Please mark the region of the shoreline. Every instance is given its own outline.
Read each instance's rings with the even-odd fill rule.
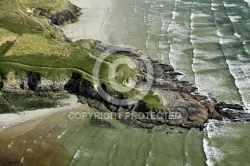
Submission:
[[[37,119],[39,118],[48,116],[56,113],[59,112],[74,109],[83,106],[83,104],[79,103],[78,100],[77,96],[73,95],[70,95],[70,97],[61,101],[67,105],[65,106],[53,108],[38,109],[36,110],[26,111],[17,113],[1,114],[0,115],[0,131],[4,130],[5,129],[19,124],[22,123]]]
[[[78,16],[79,20],[73,24],[67,24],[60,28],[65,36],[71,41],[73,42],[82,39],[92,39],[99,40],[105,43],[105,44],[109,44],[104,37],[102,31],[103,26],[105,22],[105,12],[109,5],[109,0],[103,0],[101,4],[98,0],[86,1],[88,0],[70,0],[70,3],[80,8],[81,8],[81,13],[82,13],[79,17]]]
[[[79,17],[83,17],[84,19],[79,18],[79,22],[72,24],[68,24],[63,27],[64,28],[71,26],[68,30],[72,30],[71,35],[80,35],[76,32],[78,32],[86,34],[86,36],[80,36],[84,39],[92,39],[96,40],[95,35],[101,37],[102,21],[106,21],[103,18],[101,13],[105,13],[107,6],[99,4],[97,7],[93,4],[95,3],[97,4],[96,0],[91,1],[92,4],[86,2],[84,3],[78,0],[71,0],[71,3],[81,8],[83,12]],[[165,85],[165,82],[156,82],[155,86],[161,88],[161,86],[165,86],[165,88],[170,88],[176,87],[179,91],[178,87],[186,89],[186,94],[179,96],[178,100],[183,98],[187,98],[190,104],[192,103],[202,108],[202,115],[196,114],[194,115],[198,123],[193,123],[192,125],[191,121],[187,120],[188,123],[181,126],[185,128],[193,127],[197,127],[202,128],[201,123],[203,126],[209,116],[220,119],[221,112],[213,108],[214,107],[230,108],[235,106],[224,103],[218,103],[214,106],[215,103],[209,103],[202,106],[199,100],[207,100],[208,97],[204,96],[192,96],[193,90],[194,87],[190,87],[189,83],[179,81],[172,79],[173,83]],[[74,101],[70,101],[70,106],[46,109],[42,109],[31,111],[27,111],[17,114],[4,114],[0,115],[0,124],[1,128],[5,128],[27,121],[32,120],[36,118],[48,115],[64,110],[69,110],[75,108],[82,105],[82,104],[76,102],[78,101],[77,96],[70,96],[75,99],[72,100]],[[123,52],[126,54],[132,54],[129,56],[136,56],[139,54],[138,50],[134,50],[130,48],[106,45],[100,45],[95,48],[98,51],[103,51],[103,49],[107,52],[112,53]],[[84,11],[86,7],[86,9],[92,11],[100,6],[102,10],[97,10],[100,11],[96,14],[100,16],[97,17],[96,26],[91,26],[90,22],[88,26],[82,26],[86,28],[82,30],[80,29],[83,27],[78,25],[84,24],[85,25],[88,19],[91,19],[91,13],[89,18],[86,18],[90,15],[84,15]],[[165,78],[165,74],[168,72],[169,76],[174,77],[181,74],[173,70],[172,72],[172,67],[167,65],[163,66],[160,64],[153,61],[151,62],[155,63],[156,70],[163,71],[159,74],[159,78]],[[92,105],[99,104],[103,104],[103,101],[95,101],[95,99],[91,99]],[[73,40],[68,36],[67,32],[62,32],[66,37],[73,41],[80,40],[76,38]],[[184,122],[178,122],[168,122],[173,125],[178,126]],[[208,116],[204,110],[208,108],[208,113],[214,112]],[[151,121],[141,121],[144,123],[148,124],[152,123]],[[160,124],[163,122],[159,121],[153,123]],[[148,108],[144,106],[143,107],[146,111]],[[86,5],[84,9],[81,5]],[[98,30],[100,34],[95,34]],[[174,96],[177,93],[172,92]],[[129,125],[131,123],[129,119],[128,121]],[[85,37],[87,36],[92,36],[89,38]],[[169,99],[172,101],[171,95]],[[102,42],[103,44],[103,39],[100,39]],[[169,107],[167,105],[164,109]],[[231,114],[227,116],[232,117]],[[104,1],[108,3],[108,0]],[[80,5],[76,3],[82,3]],[[163,97],[169,97],[168,95]],[[174,104],[173,107],[177,107]],[[92,88],[91,86],[87,88]],[[238,107],[237,104],[235,107]],[[94,107],[95,108],[98,110],[98,108]],[[207,107],[211,107],[211,109]]]

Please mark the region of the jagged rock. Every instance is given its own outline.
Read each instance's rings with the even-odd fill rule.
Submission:
[[[126,112],[128,112],[128,109],[122,108],[124,107],[118,107],[120,108],[116,111],[119,113]]]
[[[222,115],[227,118],[233,121],[233,122],[244,121],[250,121],[250,115],[249,113],[242,110],[229,109],[227,108],[222,110],[221,111],[221,115]]]
[[[96,100],[90,99],[89,98],[87,102],[90,107],[95,108],[100,111],[105,111],[103,112],[107,111],[108,111],[108,110],[104,104],[105,103],[102,103]]]
[[[66,83],[66,81],[57,82],[55,81],[50,80],[43,78],[41,78],[41,82],[37,85],[36,91],[43,92],[55,92],[62,91],[64,90],[64,86]]]
[[[78,102],[82,103],[83,104],[88,104],[87,100],[88,99],[82,96],[78,96]]]
[[[112,112],[117,112],[118,110],[118,106],[112,105],[110,105],[109,108]]]
[[[211,118],[220,120],[222,119],[222,115],[236,121],[250,118],[249,114],[238,112],[233,112],[229,109],[243,110],[243,106],[236,104],[230,104],[223,102],[214,104],[214,102],[209,97],[194,93],[197,89],[193,84],[185,81],[178,81],[177,75],[182,74],[175,71],[171,65],[160,64],[159,62],[148,59],[147,61],[143,61],[140,56],[144,55],[141,50],[133,48],[126,48],[114,46],[108,46],[98,42],[93,47],[95,50],[112,54],[117,53],[129,56],[131,59],[137,66],[134,70],[136,70],[139,76],[134,81],[138,84],[144,84],[147,80],[152,80],[153,84],[151,88],[162,100],[162,109],[155,109],[148,106],[144,101],[140,101],[136,104],[130,105],[124,107],[110,103],[111,98],[103,99],[101,95],[100,96],[101,89],[108,91],[104,84],[93,86],[91,82],[82,78],[81,74],[73,73],[71,77],[68,81],[57,82],[42,78],[40,74],[36,73],[28,73],[27,80],[18,78],[9,79],[8,83],[3,85],[3,89],[9,88],[25,89],[29,88],[37,93],[45,91],[60,91],[65,89],[70,93],[77,94],[79,97],[79,101],[101,111],[111,111],[117,113],[121,113],[122,116],[118,116],[119,120],[127,125],[141,128],[152,129],[152,126],[165,124],[185,127],[186,128],[196,127],[202,130],[207,120]],[[123,94],[118,92],[108,92],[110,96],[119,99],[124,99]],[[142,113],[140,117],[141,118],[127,117],[123,114],[127,112],[134,113]],[[154,70],[147,73],[147,69],[145,63],[151,63]],[[155,119],[155,114],[160,115]],[[152,113],[149,116],[145,113]],[[224,111],[226,107],[228,110]],[[10,73],[10,78],[12,77]]]
[[[36,91],[38,84],[39,83],[41,82],[41,75],[37,73],[31,72],[29,73],[28,74],[28,86],[31,90]]]
[[[208,98],[208,97],[203,95],[197,94],[191,94],[192,97],[196,99],[196,100],[200,102],[200,101],[205,100],[209,99]]]
[[[50,16],[50,12],[47,10],[40,8],[35,8],[33,12],[33,13],[37,14],[41,16],[49,17]]]
[[[140,100],[134,108],[133,111],[140,112],[149,112],[150,110],[146,105],[146,103],[141,101]]]
[[[75,94],[79,92],[79,89],[80,85],[82,78],[81,80],[81,75],[77,73],[73,73],[71,77],[68,81],[64,86],[65,90],[66,90],[71,93],[74,93]]]
[[[230,104],[223,102],[219,102],[218,104],[217,102],[215,106],[219,108],[225,108],[239,110],[243,110],[244,109],[242,105],[236,104]]]
[[[221,114],[217,111],[215,105],[212,101],[208,100],[203,100],[204,102],[204,104],[207,108],[209,112],[209,118],[213,119],[222,120],[223,119]]]
[[[41,8],[36,8],[33,13],[35,13],[41,16],[43,16],[47,18],[51,21],[52,24],[57,25],[62,25],[67,22],[77,19],[77,18],[80,14],[80,8],[77,7],[73,5],[72,5],[67,8],[61,11],[56,12],[58,13],[53,14],[49,11]]]

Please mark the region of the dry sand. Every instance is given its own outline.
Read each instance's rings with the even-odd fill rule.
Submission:
[[[73,41],[75,41],[81,39],[92,39],[99,40],[107,44],[108,44],[102,32],[102,29],[105,22],[105,11],[108,10],[109,6],[109,0],[70,0],[70,2],[77,6],[81,8],[82,15],[80,16],[79,21],[75,22],[76,23],[69,24],[62,28],[63,31],[66,36]]]
[[[76,96],[72,95],[69,98],[62,101],[63,102],[67,104],[67,106],[60,107],[54,108],[44,109],[40,109],[32,111],[27,111],[21,112],[17,114],[12,113],[10,114],[0,114],[0,131],[6,128],[16,125],[20,123],[29,121],[41,117],[45,117],[49,115],[53,114],[60,111],[70,110],[82,106],[82,104],[80,103],[78,103],[78,99]]]

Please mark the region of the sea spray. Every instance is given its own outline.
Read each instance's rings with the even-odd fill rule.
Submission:
[[[205,130],[204,135],[205,135],[203,141],[203,149],[206,156],[206,164],[209,166],[213,166],[219,162],[219,161],[223,159],[224,154],[217,148],[212,146],[210,140],[212,137],[216,136],[216,134],[218,130],[218,125],[219,121],[214,120],[210,120],[207,125]]]

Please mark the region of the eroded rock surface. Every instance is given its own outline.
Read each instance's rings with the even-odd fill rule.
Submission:
[[[88,80],[82,79],[81,74],[73,73],[71,77],[63,81],[54,81],[41,77],[41,75],[37,73],[28,73],[26,78],[19,78],[10,73],[7,83],[1,81],[0,88],[4,91],[16,91],[20,90],[24,91],[30,89],[37,93],[44,92],[56,92],[65,90],[79,96],[79,102],[86,104],[103,112],[112,111],[117,119],[129,126],[144,128],[150,130],[155,125],[160,125],[164,124],[177,126],[181,126],[186,128],[190,128],[194,127],[203,129],[205,123],[210,119],[216,119],[221,120],[225,117],[233,121],[250,120],[249,114],[243,112],[243,106],[236,104],[230,104],[223,102],[218,102],[210,97],[201,95],[196,92],[197,88],[192,83],[178,80],[177,76],[182,74],[175,71],[171,65],[162,64],[156,61],[149,59],[145,61],[143,59],[145,56],[141,50],[133,48],[127,48],[112,46],[108,46],[98,42],[93,47],[93,49],[101,53],[105,52],[107,54],[122,54],[128,56],[136,65],[136,69],[139,74],[135,80],[136,85],[145,84],[150,78],[153,83],[150,88],[161,98],[162,109],[155,109],[147,106],[146,102],[140,101],[136,104],[132,104],[127,106],[114,105],[101,97],[98,92],[98,88],[94,87]],[[110,95],[117,98],[122,99],[124,98],[122,94],[118,93],[111,93]],[[145,63],[150,63],[152,70],[148,73]],[[141,117],[131,116],[139,113]],[[103,87],[105,90],[105,85],[98,85]],[[130,115],[126,113],[132,113]]]

